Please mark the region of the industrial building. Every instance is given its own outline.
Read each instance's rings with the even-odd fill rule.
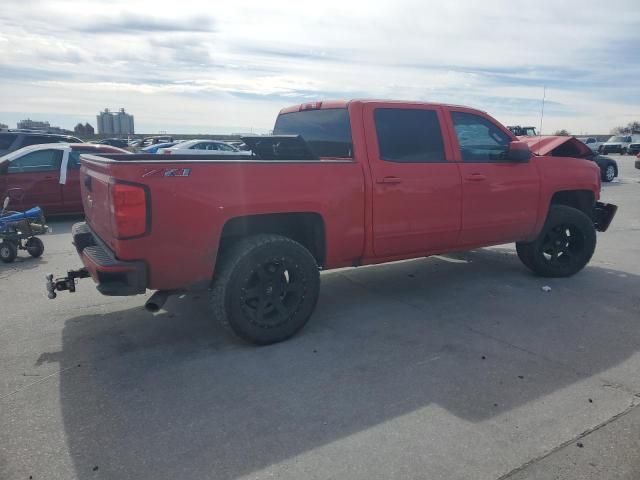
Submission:
[[[113,112],[106,108],[97,115],[97,124],[98,134],[105,134],[128,135],[134,134],[134,119],[133,115],[127,114],[123,108],[116,112]]]
[[[17,129],[34,130],[42,130],[47,131],[52,127],[48,121],[35,121],[30,119],[26,119],[17,122]]]

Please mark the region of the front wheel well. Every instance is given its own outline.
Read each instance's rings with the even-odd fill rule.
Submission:
[[[595,195],[592,191],[586,190],[570,190],[566,191],[559,191],[554,194],[551,200],[551,205],[566,205],[578,209],[591,217],[595,203]]]
[[[276,234],[292,239],[304,246],[313,256],[320,267],[325,263],[325,232],[324,221],[320,214],[312,212],[293,212],[289,213],[263,214],[251,215],[233,218],[227,221],[222,230],[218,252],[223,252],[241,239],[260,234]]]

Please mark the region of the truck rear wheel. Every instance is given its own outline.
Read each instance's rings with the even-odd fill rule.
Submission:
[[[582,269],[590,260],[595,250],[596,242],[596,233],[592,220],[583,212],[574,208],[563,205],[553,205],[550,209],[546,222],[539,236],[535,241],[529,243],[517,242],[516,249],[519,257],[523,264],[538,275],[546,277],[565,277],[573,275]]]
[[[223,254],[216,270],[211,296],[211,302],[214,314],[237,335],[248,342],[263,345],[279,342],[291,337],[305,325],[315,308],[319,294],[319,270],[315,259],[307,249],[297,242],[279,235],[261,234],[243,240]]]

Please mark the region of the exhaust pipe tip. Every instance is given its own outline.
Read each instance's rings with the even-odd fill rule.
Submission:
[[[155,313],[157,312],[162,308],[157,303],[151,302],[146,302],[144,306],[147,311],[151,313]]]
[[[145,309],[152,313],[156,313],[162,308],[171,292],[167,291],[156,291],[145,303]]]

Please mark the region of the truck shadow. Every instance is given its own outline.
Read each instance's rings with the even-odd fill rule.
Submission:
[[[70,234],[73,224],[84,220],[84,215],[61,215],[55,216],[47,217],[47,223],[52,231],[47,235],[51,235]]]
[[[45,258],[33,258],[23,250],[19,250],[17,258],[13,262],[9,263],[0,262],[0,280],[10,278],[13,273],[39,268],[48,263]]]
[[[62,351],[42,354],[37,363],[59,362],[61,369],[71,368],[61,376],[60,396],[66,437],[78,478],[87,478],[95,465],[106,478],[195,478],[208,471],[216,479],[234,479],[433,404],[469,422],[481,422],[572,384],[595,377],[593,389],[600,387],[599,374],[615,375],[615,368],[639,350],[640,336],[635,317],[640,306],[640,285],[639,276],[592,266],[571,279],[545,280],[526,273],[511,249],[496,248],[421,260],[323,274],[323,293],[317,312],[303,333],[283,344],[257,348],[238,342],[207,316],[205,295],[170,299],[166,312],[152,317],[140,308],[98,315],[79,316],[65,322]],[[550,284],[552,291],[545,294],[540,286]]]

